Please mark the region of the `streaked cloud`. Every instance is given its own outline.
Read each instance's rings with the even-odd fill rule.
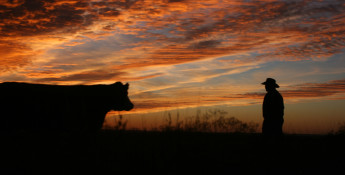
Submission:
[[[0,11],[0,81],[22,81],[61,84],[86,84],[109,83],[116,81],[130,81],[131,91],[138,110],[210,105],[219,104],[249,104],[256,103],[262,92],[252,93],[257,91],[256,83],[270,75],[280,76],[279,70],[261,71],[270,67],[275,67],[279,63],[303,63],[306,69],[289,73],[298,82],[312,82],[312,84],[288,87],[295,82],[287,83],[283,91],[287,98],[323,97],[342,93],[342,91],[328,90],[340,85],[336,80],[345,73],[339,67],[327,74],[327,79],[332,86],[320,87],[326,78],[316,78],[310,81],[306,81],[300,77],[311,74],[305,70],[315,70],[315,76],[326,70],[322,63],[330,60],[335,63],[344,55],[345,43],[345,3],[341,0],[320,1],[298,0],[257,0],[249,1],[243,0],[235,1],[213,0],[197,1],[189,0],[28,0],[1,0]],[[279,66],[285,70],[295,70],[291,67]]]
[[[325,83],[306,83],[308,84],[297,85],[295,88],[291,87],[291,90],[287,90],[283,91],[284,95],[288,98],[301,98],[318,97],[329,96],[342,93],[345,93],[345,79],[341,79],[343,80],[335,80]]]
[[[32,58],[38,54],[38,52],[33,51],[31,48],[23,44],[18,43],[9,41],[2,41],[0,38],[0,56],[1,54],[0,61],[0,73],[2,72],[11,71],[16,68],[25,66],[31,63]]]
[[[318,97],[325,97],[345,93],[345,79],[340,79],[342,80],[334,80],[329,82],[323,83],[311,83],[301,84],[293,86],[285,87],[285,89],[280,91],[284,98],[289,99],[294,99],[299,98],[304,99]],[[255,93],[249,93],[241,95],[239,95],[239,98],[256,98],[263,99],[265,93],[261,93],[257,92]]]
[[[156,110],[164,110],[175,109],[182,106],[192,107],[201,106],[208,106],[224,104],[242,105],[261,104],[266,92],[261,91],[242,94],[231,93],[231,88],[224,89],[224,88],[205,87],[201,88],[191,87],[185,87],[181,88],[169,88],[163,91],[161,94],[152,92],[146,92],[132,96],[136,99],[144,99],[142,100],[137,100],[136,108],[133,112],[141,112],[147,110],[155,111]],[[323,83],[313,83],[299,84],[294,86],[282,87],[282,90],[278,89],[286,101],[290,99],[301,101],[306,101],[311,99],[320,98],[331,100],[336,99],[345,99],[345,79],[335,80]],[[170,96],[167,95],[173,95],[173,100],[162,100]],[[188,94],[188,96],[183,96],[183,94]]]

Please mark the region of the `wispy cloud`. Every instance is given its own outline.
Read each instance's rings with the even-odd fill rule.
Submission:
[[[254,94],[249,93],[255,88],[247,83],[246,89],[233,84],[242,81],[231,78],[247,73],[244,79],[252,82],[258,80],[248,76],[254,71],[271,63],[280,62],[324,61],[344,53],[345,43],[345,5],[342,0],[320,1],[298,0],[263,0],[249,1],[243,0],[235,1],[213,0],[196,1],[192,0],[126,0],[122,1],[104,0],[36,0],[8,1],[2,0],[0,7],[0,81],[11,81],[9,80],[63,84],[86,84],[107,83],[115,81],[129,81],[136,86],[131,89],[135,99],[143,108],[155,108],[153,104],[160,108],[177,106],[206,105],[215,103],[256,98]],[[306,86],[282,91],[288,98],[317,97],[334,93],[324,89],[317,91]],[[206,86],[212,88],[219,86],[231,87],[232,94],[223,89],[213,93],[197,89]],[[340,74],[329,79],[338,79]],[[166,99],[166,102],[160,100],[160,96]],[[237,94],[247,94],[244,98]]]
[[[324,97],[345,93],[345,79],[340,79],[342,80],[334,80],[329,82],[323,83],[314,83],[298,84],[300,85],[286,87],[285,90],[280,91],[284,97],[285,98],[289,99],[290,98],[294,99],[298,98],[303,99],[318,97]],[[238,96],[241,98],[258,98],[262,99],[265,93],[261,93],[257,92],[255,93],[249,93],[241,95]]]
[[[291,87],[291,90],[287,90],[283,91],[284,95],[288,98],[303,98],[316,97],[320,97],[329,96],[341,93],[345,93],[345,79],[341,79],[343,80],[335,80],[325,83],[309,83],[301,85],[297,85],[295,88]]]
[[[204,88],[186,87],[182,88],[177,87],[173,88],[169,88],[159,92],[146,92],[131,96],[135,99],[137,108],[133,112],[140,112],[148,110],[164,110],[175,109],[179,107],[214,106],[212,105],[226,104],[239,105],[261,104],[266,92],[260,91],[241,94],[232,93],[230,88],[226,88],[203,87]],[[345,93],[345,79],[335,80],[323,83],[309,83],[292,86],[284,87],[284,90],[280,90],[280,92],[286,100],[292,99],[302,101],[309,100],[315,98],[322,98],[330,100],[337,99],[345,99],[344,95]],[[183,96],[183,94],[188,94],[188,96]]]
[[[309,59],[313,57],[326,57],[339,52],[344,48],[344,17],[343,13],[345,7],[341,1],[316,2],[306,1],[267,1],[237,2],[210,0],[201,2],[189,1],[154,1],[148,0],[114,1],[77,1],[73,0],[65,1],[49,1],[35,0],[33,1],[8,1],[2,5],[1,31],[0,35],[8,37],[15,36],[59,35],[74,34],[87,37],[114,35],[135,36],[136,39],[126,42],[130,46],[138,42],[153,43],[149,49],[145,44],[127,48],[136,50],[145,49],[144,53],[140,52],[141,57],[137,59],[127,58],[120,67],[121,69],[157,65],[168,65],[181,64],[206,58],[254,52],[258,54],[254,59],[263,59],[267,61],[278,60],[292,60]],[[64,45],[70,47],[80,44],[90,44],[94,38],[88,41],[76,42],[66,40]],[[111,47],[105,50],[104,54],[111,53]],[[108,42],[106,37],[101,40]],[[86,47],[81,52],[87,52]]]
[[[29,47],[23,44],[9,41],[2,41],[0,38],[0,56],[1,54],[0,61],[0,73],[6,72],[7,71],[11,71],[16,68],[25,66],[31,63],[32,59],[40,52],[34,51]]]

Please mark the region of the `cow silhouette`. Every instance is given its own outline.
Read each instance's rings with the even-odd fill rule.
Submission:
[[[23,131],[61,131],[84,132],[94,132],[100,130],[104,121],[107,112],[113,110],[117,111],[126,110],[131,110],[134,106],[128,97],[128,93],[129,83],[124,85],[120,82],[108,85],[53,85],[35,84],[11,82],[0,83],[0,114],[1,120],[0,129],[4,132]]]

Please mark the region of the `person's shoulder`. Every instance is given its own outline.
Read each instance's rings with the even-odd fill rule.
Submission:
[[[279,91],[275,89],[276,90],[271,91],[274,93],[276,93],[280,94],[280,92]]]
[[[276,97],[283,98],[280,92],[279,91],[275,91],[274,94]]]
[[[275,90],[273,92],[272,90],[272,95],[274,95],[281,96],[281,93],[279,91]]]

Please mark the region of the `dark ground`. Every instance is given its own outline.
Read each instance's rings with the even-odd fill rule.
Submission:
[[[32,134],[22,133],[11,136],[2,136],[1,160],[6,162],[1,164],[0,174],[125,174],[134,173],[165,174],[184,174],[188,173],[199,174],[291,174],[297,175],[301,174],[345,174],[345,137],[333,135],[322,136],[318,135],[286,135],[283,141],[264,141],[260,134],[234,134],[212,133],[172,132],[117,131],[104,130],[91,136],[44,133],[38,134]]]

